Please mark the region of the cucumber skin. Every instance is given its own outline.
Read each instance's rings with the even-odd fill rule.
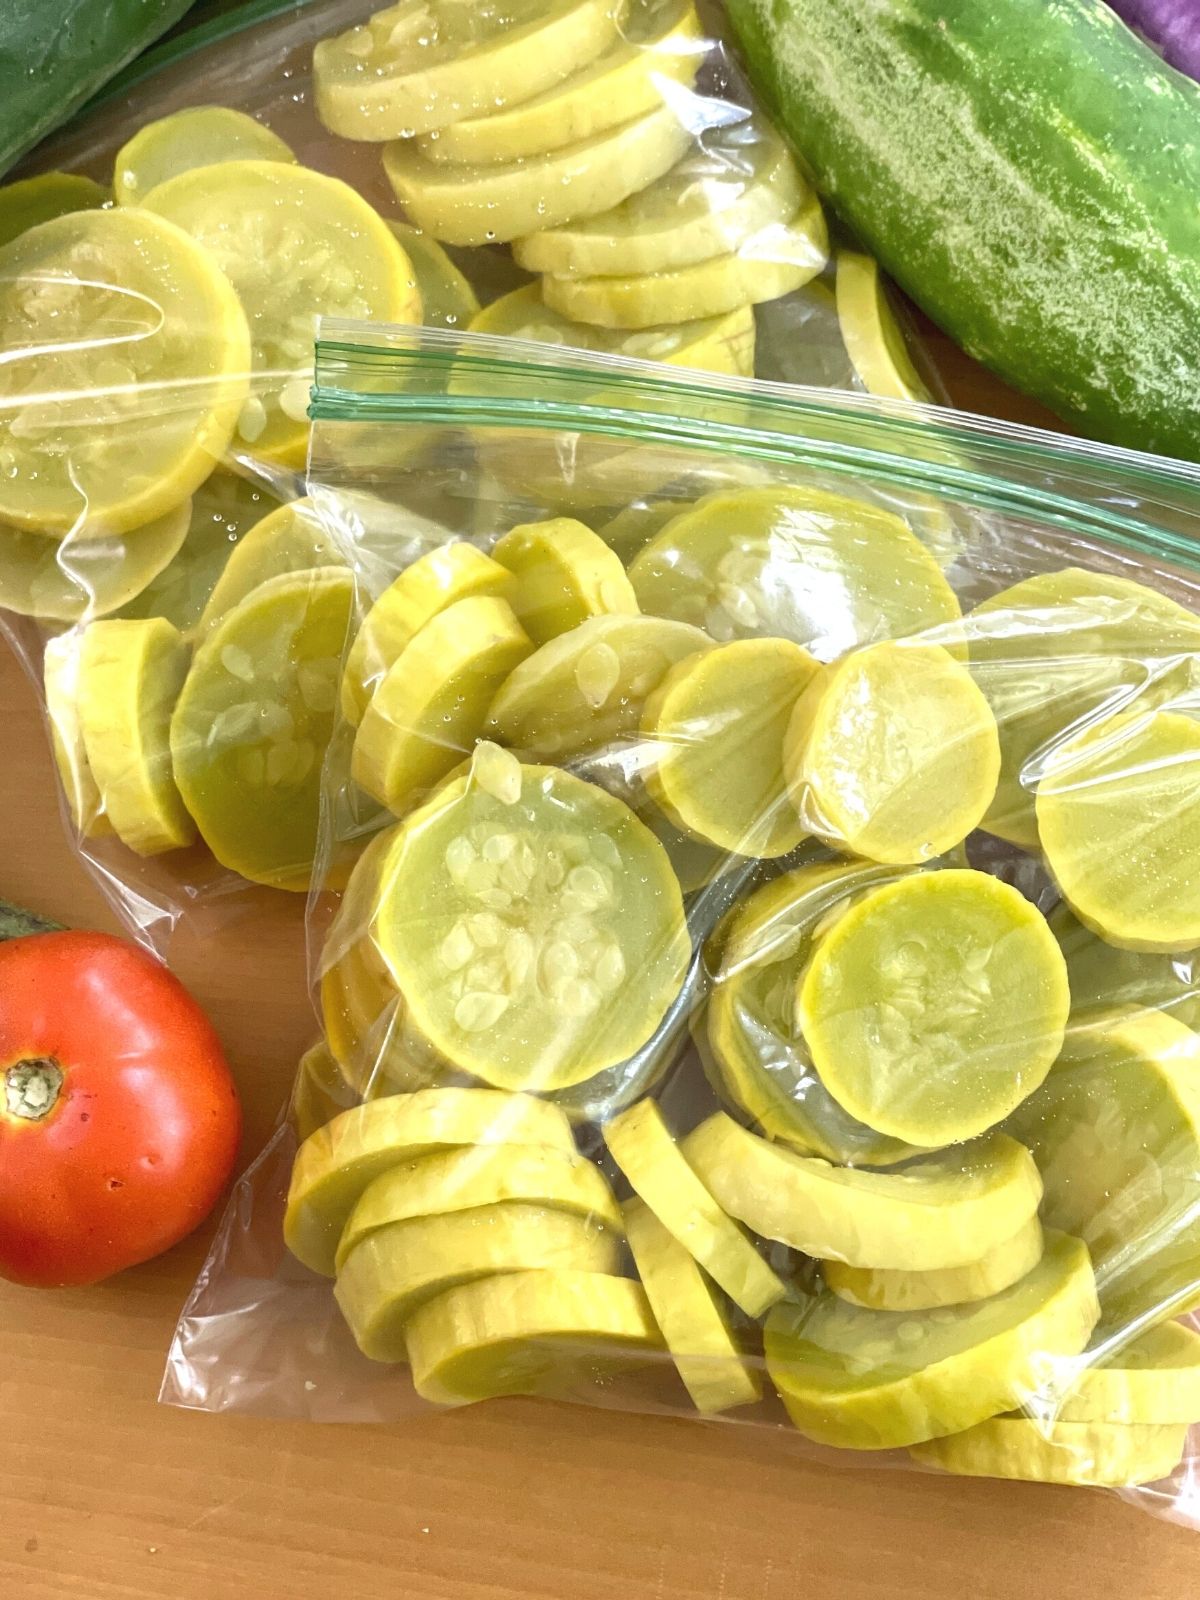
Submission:
[[[188,11],[193,0],[2,0],[0,7],[0,174],[6,171],[43,136],[62,123],[117,72],[165,32]]]
[[[1089,435],[1129,447],[1200,460],[1200,87],[1165,65],[1099,0],[725,0],[755,83],[836,207],[913,299],[972,355]]]
[[[62,930],[62,925],[28,911],[0,898],[0,942],[36,934]]]

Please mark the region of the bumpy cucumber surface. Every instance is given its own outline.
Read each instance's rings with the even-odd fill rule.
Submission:
[[[1091,435],[1133,447],[1198,458],[1200,443],[1200,88],[1165,65],[1099,0],[791,0],[729,0],[728,10],[760,88],[828,196],[905,290],[972,354]]]

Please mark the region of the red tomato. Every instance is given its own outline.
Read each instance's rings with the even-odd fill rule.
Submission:
[[[62,930],[0,943],[0,1276],[31,1286],[86,1285],[155,1256],[191,1232],[211,1211],[231,1174],[241,1133],[237,1092],[216,1033],[198,1005],[170,971],[135,946],[106,934]]]

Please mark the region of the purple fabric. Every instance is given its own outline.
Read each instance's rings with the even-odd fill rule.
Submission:
[[[1200,4],[1195,0],[1108,0],[1114,10],[1161,52],[1167,63],[1200,80]]]

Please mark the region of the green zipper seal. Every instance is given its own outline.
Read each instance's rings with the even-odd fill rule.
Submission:
[[[748,398],[758,408],[823,416],[844,426],[848,417],[909,437],[928,450],[931,438],[952,440],[945,448],[952,453],[965,447],[1044,464],[1050,458],[1074,457],[1081,466],[1102,462],[1104,469],[1140,487],[1168,484],[1197,497],[1188,514],[1200,515],[1200,466],[1065,436],[948,407],[923,406],[818,387],[693,374],[657,363],[598,353],[573,352],[528,341],[434,329],[381,328],[326,317],[318,340],[316,401],[322,399],[335,406],[365,398],[358,386],[343,388],[331,381],[339,357],[349,366],[387,371],[406,364],[424,368],[516,375],[524,381],[535,371],[541,383],[594,384],[597,377],[669,396],[675,408],[680,394],[711,398],[724,405],[743,405]],[[370,343],[333,337],[342,331],[366,333],[383,342]],[[564,365],[569,354],[584,365]]]
[[[952,424],[933,419],[934,409],[797,386],[767,386],[752,380],[686,380],[655,365],[612,356],[576,356],[565,364],[563,350],[437,330],[395,330],[377,335],[390,343],[360,343],[344,336],[353,330],[331,320],[319,340],[310,416],[316,421],[368,421],[561,430],[806,466],[953,499],[983,509],[1036,519],[1077,537],[1092,537],[1200,572],[1200,542],[1189,536],[1055,489],[1012,480],[963,465],[963,452],[993,456],[1039,476],[1075,474],[1099,494],[1151,500],[1200,523],[1200,469],[1158,457],[1056,438],[1051,434],[958,412]],[[464,383],[512,385],[511,395],[449,392],[449,375]],[[362,390],[353,379],[365,373],[390,379],[391,388]],[[604,391],[604,405],[591,404],[574,397],[581,388]],[[855,441],[854,434],[883,435],[891,448]],[[914,454],[897,453],[911,442]]]

